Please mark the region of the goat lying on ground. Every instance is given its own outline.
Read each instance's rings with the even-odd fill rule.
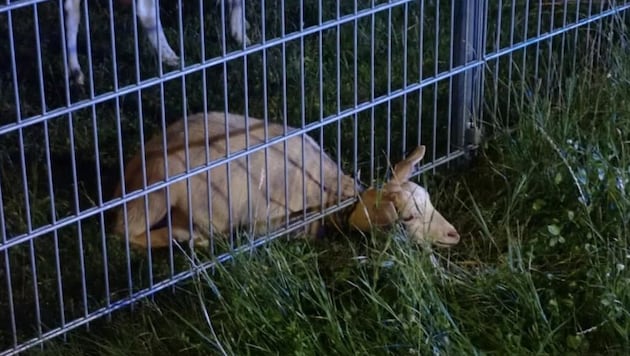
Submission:
[[[154,50],[158,53],[158,47],[161,54],[161,58],[164,63],[171,66],[176,66],[179,62],[179,58],[175,53],[168,42],[164,33],[158,13],[156,11],[156,4],[155,0],[136,0],[136,7],[137,15],[144,30]],[[77,50],[77,41],[78,29],[81,19],[80,0],[65,0],[64,6],[65,12],[65,25],[66,47],[70,72],[70,80],[80,85],[84,85],[84,75],[78,61]],[[248,44],[251,43],[244,30],[249,26],[248,21],[243,22],[244,16],[244,10],[240,0],[225,0],[229,19],[230,32],[233,38],[240,44],[244,42]]]
[[[328,157],[311,137],[306,134],[289,138],[287,142],[286,161],[283,141],[230,162],[230,176],[228,181],[227,163],[217,166],[206,172],[193,175],[189,181],[192,201],[190,209],[186,179],[169,185],[171,204],[167,205],[166,188],[149,193],[148,199],[151,248],[164,247],[170,243],[167,224],[162,223],[170,209],[173,238],[179,242],[190,240],[189,213],[192,214],[194,244],[207,245],[211,225],[214,232],[224,234],[230,231],[229,215],[231,210],[231,227],[244,226],[256,235],[270,232],[284,224],[287,212],[290,218],[304,212],[336,204],[339,191],[342,201],[361,193],[359,202],[343,212],[333,214],[331,222],[336,224],[347,223],[358,230],[367,231],[373,226],[390,226],[400,219],[408,234],[415,241],[429,240],[440,246],[451,246],[458,243],[460,237],[455,229],[432,205],[425,189],[409,180],[414,166],[424,157],[425,147],[421,146],[394,167],[393,178],[379,190],[372,188],[363,191],[355,180],[342,172],[336,163]],[[248,121],[241,115],[208,112],[207,117],[208,140],[204,134],[204,115],[200,113],[188,117],[188,152],[190,170],[207,164],[206,149],[210,160],[225,158],[228,143],[231,154],[245,149],[248,128],[250,145],[264,143],[266,122],[250,117]],[[183,120],[179,120],[166,129],[168,177],[186,172],[186,145]],[[147,247],[147,239],[144,196],[127,202],[127,224],[130,243],[136,247]],[[157,135],[148,141],[145,147],[147,185],[165,180],[163,141],[162,135]],[[127,164],[125,171],[126,192],[131,192],[143,187],[142,158],[139,152]],[[125,233],[125,220],[122,207],[118,207],[114,220],[114,232],[122,237]],[[283,135],[283,125],[267,123],[269,139]],[[315,235],[320,223],[314,222],[307,229],[310,235]],[[250,189],[251,218],[248,209],[248,177]],[[120,197],[122,189],[120,183],[113,194]],[[226,122],[229,127],[229,144],[226,140]],[[228,185],[232,200],[228,201]],[[270,230],[266,230],[268,217]],[[297,129],[288,127],[289,132]],[[246,158],[249,157],[249,171]]]

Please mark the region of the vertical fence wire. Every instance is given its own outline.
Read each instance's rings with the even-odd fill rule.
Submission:
[[[441,2],[435,2],[435,12],[433,33],[434,43],[433,49],[434,53],[433,64],[433,74],[435,78],[440,74],[439,65],[440,58],[439,53],[440,53],[439,42],[441,11],[440,13]],[[433,91],[432,116],[432,132],[431,137],[434,138],[437,136],[438,116],[438,98],[439,82],[435,81],[432,87]],[[432,161],[435,161],[437,157],[437,141],[433,139],[431,142]],[[433,172],[435,172],[434,168]]]
[[[11,336],[10,344],[14,349],[18,347],[17,331],[14,302],[12,277],[9,253],[8,249],[4,251],[4,265],[6,284],[6,292],[7,306],[6,311],[10,320]],[[7,234],[5,216],[5,207],[3,201],[2,179],[0,176],[0,235],[2,238],[2,242],[4,245],[7,241]],[[66,325],[62,325],[62,327]]]
[[[358,83],[358,29],[359,23],[357,19],[353,23],[353,44],[352,48],[353,54],[353,88],[354,96],[353,105],[356,107],[359,103],[358,92],[359,88]],[[352,171],[354,178],[360,179],[358,172],[358,115],[354,115],[352,118],[353,124],[352,131],[353,129],[353,143],[352,141],[353,152],[352,163],[353,161]],[[355,14],[359,12],[358,1],[354,0],[353,11]]]
[[[268,88],[267,51],[265,48],[262,52],[262,89],[263,115],[263,120],[268,123],[269,117],[269,99]],[[265,188],[265,200],[266,206],[270,206],[271,196],[270,198],[269,171],[269,149],[264,149],[264,158],[265,180],[264,184]],[[267,40],[266,17],[266,4],[265,0],[261,0],[261,41],[264,46]],[[267,214],[267,218],[265,220],[265,232],[270,232],[271,223],[270,214]],[[265,144],[269,142],[269,134],[268,125],[264,125],[264,142]]]
[[[376,34],[375,30],[376,24],[376,13],[372,13],[370,17],[371,22],[370,31],[370,101],[374,102],[376,97],[375,90],[376,45],[375,42]],[[375,123],[375,107],[370,107],[370,132],[375,132],[376,128]],[[375,160],[370,160],[369,179],[369,184],[373,183],[375,179]],[[370,157],[375,157],[376,152],[375,147],[375,139],[374,135],[370,135]],[[372,0],[371,5],[373,9],[375,6],[375,0]],[[322,66],[322,61],[320,57],[320,66]],[[319,93],[323,98],[323,91]]]
[[[418,51],[419,64],[418,77],[418,82],[422,82],[424,78],[424,63],[423,59],[424,47],[424,25],[425,4],[425,0],[418,0],[419,4],[419,10],[417,15],[418,19],[418,45],[417,43]],[[423,117],[423,112],[422,108],[423,102],[423,91],[421,88],[418,92],[418,122],[417,126],[418,136],[417,144],[420,145],[422,140],[422,135],[423,131],[422,127]]]

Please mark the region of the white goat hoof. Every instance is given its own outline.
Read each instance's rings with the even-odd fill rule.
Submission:
[[[79,69],[72,69],[69,76],[70,82],[82,86],[84,85],[84,76],[83,72]]]
[[[244,42],[247,46],[248,45],[252,44],[246,33],[249,30],[250,26],[249,22],[245,19],[244,26],[246,32],[242,32],[242,27],[239,23],[239,25],[233,24],[231,30],[231,34],[233,38],[238,44],[238,45],[242,45]]]
[[[238,45],[242,45],[244,42],[246,45],[250,45],[252,43],[251,42],[247,35],[243,34],[239,31],[233,31],[232,34],[232,36],[238,44]]]
[[[196,238],[195,240],[194,238],[194,245],[199,248],[208,248],[210,245],[209,240],[205,239]]]
[[[170,66],[178,66],[180,62],[180,60],[178,56],[170,56],[168,57],[163,57],[162,59],[164,63]]]

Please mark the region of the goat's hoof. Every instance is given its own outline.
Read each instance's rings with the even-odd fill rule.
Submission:
[[[243,34],[239,32],[234,32],[233,31],[232,36],[238,44],[240,47],[244,42],[247,46],[251,45],[251,42],[247,35]]]
[[[169,66],[178,66],[180,62],[180,58],[176,55],[171,55],[167,56],[163,56],[162,59],[163,63],[167,64]]]
[[[207,248],[211,245],[210,244],[208,239],[204,239],[196,238],[194,242],[195,247],[200,248]]]
[[[72,69],[70,73],[69,78],[71,83],[78,84],[76,85],[83,86],[84,84],[84,75],[80,69]]]

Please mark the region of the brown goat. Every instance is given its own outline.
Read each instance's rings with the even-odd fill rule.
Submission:
[[[173,239],[181,242],[189,240],[189,213],[192,214],[194,241],[196,245],[207,245],[210,230],[220,234],[229,233],[230,227],[245,226],[255,235],[272,232],[294,215],[334,205],[339,194],[342,201],[361,193],[359,202],[347,210],[347,214],[339,213],[333,214],[332,219],[337,223],[347,223],[358,230],[367,231],[373,226],[392,226],[400,217],[410,236],[416,241],[427,239],[443,246],[456,245],[460,239],[457,231],[433,207],[425,189],[409,181],[413,168],[424,156],[425,149],[422,145],[394,168],[394,177],[378,192],[374,187],[363,191],[354,179],[344,174],[336,163],[325,154],[317,143],[307,133],[289,138],[286,142],[286,161],[284,142],[279,142],[231,161],[229,165],[230,176],[228,181],[228,163],[223,164],[168,186],[171,205],[167,205],[166,187],[148,194],[149,220],[151,248],[164,247],[170,243],[167,226],[157,227],[167,216],[170,208]],[[209,112],[207,116],[207,140],[205,134],[203,113],[187,116],[189,169],[201,167],[214,160],[225,158],[228,144],[230,155],[245,150],[247,146],[264,143],[266,126],[269,139],[277,138],[285,133],[283,125],[265,122],[259,119],[232,114]],[[186,172],[186,147],[184,119],[169,125],[166,131],[168,178]],[[127,202],[127,225],[130,243],[138,247],[147,247],[144,196]],[[163,136],[158,134],[145,144],[146,176],[148,185],[165,180]],[[139,152],[127,164],[125,174],[126,192],[143,188],[142,158]],[[119,235],[125,234],[125,219],[121,206],[115,213],[114,232]],[[311,236],[317,231],[318,223],[314,223],[306,229]],[[189,181],[192,201],[189,206],[187,182]],[[121,185],[115,189],[114,196],[121,196]],[[294,132],[295,128],[287,127],[287,133]],[[226,137],[226,124],[230,133]]]

